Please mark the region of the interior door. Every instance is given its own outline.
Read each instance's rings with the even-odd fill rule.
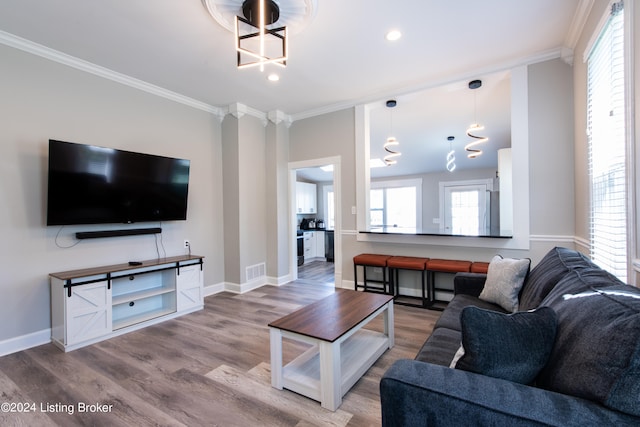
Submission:
[[[486,185],[478,184],[480,185],[468,185],[446,186],[444,189],[444,220],[441,226],[441,232],[449,234],[464,235],[479,235],[488,233],[489,220],[488,217],[489,211],[488,206],[489,200],[487,196],[488,190]]]

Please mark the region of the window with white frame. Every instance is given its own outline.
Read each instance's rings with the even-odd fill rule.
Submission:
[[[422,179],[409,179],[407,180],[377,181],[371,182],[370,197],[370,224],[373,229],[381,228],[388,232],[416,233],[422,229]]]
[[[593,44],[586,56],[587,68],[587,128],[589,156],[590,202],[590,254],[593,261],[622,280],[627,281],[628,257],[627,243],[628,233],[627,220],[628,216],[627,203],[627,157],[625,91],[625,30],[623,1],[612,3],[610,11]]]
[[[325,222],[325,227],[331,230],[335,229],[335,201],[333,187],[332,185],[327,185],[323,187],[324,201],[325,210],[324,214],[326,219]]]

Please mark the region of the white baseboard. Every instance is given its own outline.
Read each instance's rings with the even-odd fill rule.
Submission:
[[[261,287],[268,284],[266,279],[267,278],[263,276],[254,280],[240,284],[235,283],[225,282],[224,286],[224,290],[233,293],[242,294]]]
[[[352,280],[343,280],[342,279],[340,288],[346,289],[355,290],[355,282]],[[337,279],[336,282],[337,283],[338,283]]]
[[[205,286],[203,290],[203,294],[205,297],[208,296],[212,295],[225,291],[225,284],[223,283],[219,283],[213,285]]]
[[[226,291],[240,294],[248,292],[266,285],[271,285],[280,286],[292,281],[290,275],[286,275],[278,278],[268,277],[261,277],[253,281],[242,284],[238,284],[226,282],[205,286],[202,293],[205,297]],[[0,342],[0,357],[6,355],[41,345],[51,343],[51,329],[49,328],[44,330],[8,339]],[[353,282],[350,282],[350,289],[353,289]]]
[[[287,274],[287,275],[279,277],[267,277],[267,284],[275,286],[280,286],[288,283],[292,281],[293,281],[292,275],[291,274]]]
[[[0,342],[0,356],[6,355],[41,345],[46,344],[51,342],[51,328],[21,336],[8,339]]]

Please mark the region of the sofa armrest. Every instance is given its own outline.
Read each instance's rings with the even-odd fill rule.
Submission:
[[[387,427],[436,426],[490,425],[527,426],[533,425],[572,426],[601,425],[630,426],[640,424],[640,418],[611,410],[594,402],[525,385],[447,367],[411,360],[398,360],[385,373],[380,382],[380,391],[382,411],[382,425]]]
[[[482,273],[457,273],[454,277],[454,294],[464,294],[476,297],[478,297],[484,287],[487,275]]]

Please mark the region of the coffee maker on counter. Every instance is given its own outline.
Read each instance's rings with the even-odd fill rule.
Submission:
[[[320,219],[316,221],[316,228],[321,230],[325,229],[325,224],[324,220]]]

